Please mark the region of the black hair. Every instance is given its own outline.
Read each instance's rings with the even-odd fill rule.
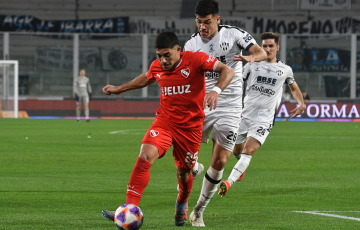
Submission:
[[[278,45],[279,44],[280,36],[278,33],[270,32],[265,32],[261,34],[261,41],[267,39],[274,39],[276,44]]]
[[[218,14],[219,13],[219,9],[218,2],[214,0],[199,0],[195,8],[195,14],[200,16],[203,17],[209,15],[209,14],[214,15]]]
[[[175,33],[168,31],[164,31],[157,35],[155,42],[155,48],[157,49],[172,48],[177,45],[179,45],[179,41],[178,38]]]

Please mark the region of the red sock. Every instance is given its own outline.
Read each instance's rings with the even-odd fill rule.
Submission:
[[[182,182],[178,177],[177,180],[178,178],[179,189],[179,193],[177,198],[177,202],[180,203],[186,203],[188,200],[190,194],[192,190],[193,182],[193,176],[191,172],[190,175],[190,176],[186,182]]]
[[[138,157],[138,158],[132,172],[129,183],[128,184],[126,196],[126,203],[130,203],[135,205],[137,206],[139,205],[142,194],[149,181],[150,173],[150,169],[151,165],[150,162]]]

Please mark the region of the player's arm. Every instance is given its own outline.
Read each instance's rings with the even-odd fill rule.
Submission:
[[[299,106],[294,109],[295,110],[290,111],[290,117],[293,118],[300,114],[304,111],[305,107],[304,101],[302,95],[302,94],[299,87],[296,82],[293,82],[293,84],[289,84],[289,87],[291,91],[292,95],[299,105]]]
[[[254,62],[259,62],[265,60],[267,57],[266,52],[257,44],[255,44],[251,46],[249,50],[250,54],[251,55],[246,56],[240,55],[234,55],[233,61],[242,61],[247,62],[251,64]]]
[[[151,79],[151,80],[147,78],[147,73],[142,73],[137,77],[130,81],[119,86],[110,85],[106,85],[103,89],[103,92],[108,95],[115,94],[120,94],[127,91],[136,89],[143,88],[155,82],[156,81],[155,79]]]
[[[206,95],[205,94],[204,103],[204,107],[208,106],[210,111],[213,109],[216,109],[217,104],[219,95],[230,83],[234,77],[235,73],[231,68],[224,64],[220,62],[218,62],[214,71],[220,73],[220,75],[215,87]]]

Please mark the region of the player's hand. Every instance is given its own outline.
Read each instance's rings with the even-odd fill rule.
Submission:
[[[238,61],[247,62],[251,64],[255,61],[255,58],[251,55],[247,56],[239,55],[234,55],[234,58],[231,60],[236,61]]]
[[[103,87],[103,92],[108,95],[111,95],[112,93],[114,94],[118,94],[116,90],[116,86],[112,85],[108,85],[110,84],[106,85],[107,86]]]
[[[79,99],[79,98],[78,94],[75,94],[75,99],[78,103]]]
[[[300,105],[294,109],[290,111],[290,117],[293,118],[299,115],[304,111],[305,107],[304,105]]]
[[[203,103],[204,108],[208,106],[210,111],[214,109],[216,109],[219,95],[218,94],[218,93],[214,91],[210,91],[209,93],[205,95],[204,100],[204,105]]]

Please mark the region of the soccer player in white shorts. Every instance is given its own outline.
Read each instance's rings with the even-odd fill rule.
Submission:
[[[279,47],[279,34],[270,32],[266,32],[261,35],[262,47],[265,51],[267,55],[266,61],[258,62],[244,65],[243,80],[247,83],[245,92],[244,105],[242,113],[242,118],[239,129],[235,147],[233,153],[239,159],[227,180],[221,182],[219,188],[219,195],[224,196],[230,188],[245,171],[250,163],[252,156],[259,147],[263,145],[273,126],[274,122],[275,114],[280,104],[283,91],[283,87],[284,83],[288,84],[292,94],[299,106],[294,109],[290,112],[291,118],[295,117],[303,112],[305,107],[301,91],[295,81],[291,67],[283,63],[276,58]]]
[[[184,51],[197,51],[204,52],[217,58],[223,63],[231,67],[235,72],[235,77],[223,92],[217,89],[216,82],[219,76],[213,72],[205,72],[206,88],[206,92],[213,90],[218,92],[219,96],[216,112],[205,109],[205,118],[203,126],[202,142],[208,142],[212,130],[213,151],[210,166],[206,172],[203,181],[201,192],[198,200],[189,218],[193,226],[205,226],[203,219],[203,214],[204,210],[217,190],[217,186],[221,181],[222,176],[225,165],[234,147],[237,134],[237,130],[241,119],[242,97],[242,61],[252,62],[265,60],[266,54],[256,42],[254,38],[248,33],[240,28],[224,25],[219,25],[220,20],[218,3],[215,1],[199,0],[195,9],[196,23],[199,32],[194,34],[186,43],[184,47]],[[201,173],[203,169],[203,165],[197,162],[193,170],[193,175]],[[246,50],[250,52],[250,56],[242,56],[242,50]]]

